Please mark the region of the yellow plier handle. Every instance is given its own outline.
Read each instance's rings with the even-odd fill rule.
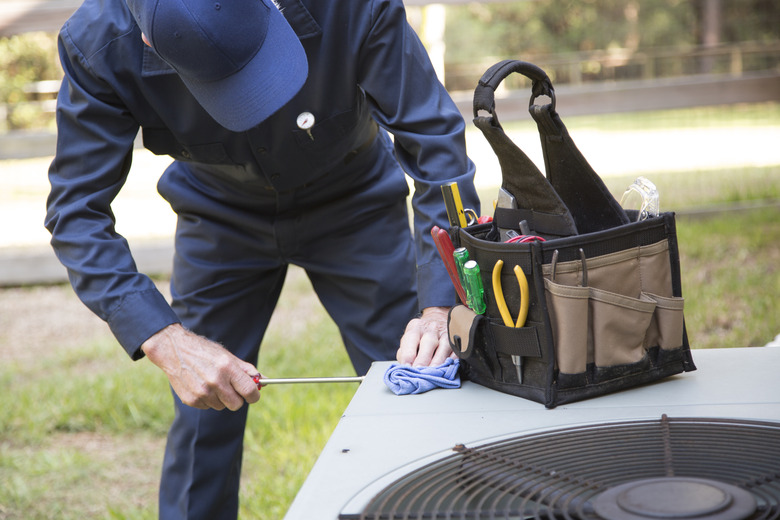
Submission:
[[[503,261],[499,259],[494,266],[492,273],[492,282],[495,298],[503,321],[506,327],[510,327],[519,328],[524,326],[526,321],[529,308],[529,288],[526,276],[520,266],[515,265],[513,270],[518,282],[520,290],[520,308],[517,319],[514,323],[504,297],[501,281],[501,273],[503,266]]]
[[[513,269],[519,285],[521,297],[521,304],[515,327],[519,328],[524,326],[527,319],[529,308],[529,287],[527,279],[521,267],[516,264]]]

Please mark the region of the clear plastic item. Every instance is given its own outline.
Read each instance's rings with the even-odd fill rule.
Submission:
[[[641,221],[659,215],[659,194],[657,188],[651,181],[644,177],[640,176],[627,188],[621,199],[620,204],[625,210],[637,210],[637,221]]]

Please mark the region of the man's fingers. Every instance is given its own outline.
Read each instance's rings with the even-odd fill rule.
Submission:
[[[220,373],[220,379],[213,387],[214,395],[224,407],[232,411],[236,411],[244,405],[244,402],[253,403],[259,400],[260,396],[259,390],[253,380],[250,374],[257,375],[257,370],[253,367],[249,368],[240,363],[232,364]]]
[[[211,395],[204,401],[204,405],[201,409],[213,409],[217,411],[225,410],[226,406],[219,397],[215,395]]]
[[[174,390],[181,399],[183,403],[194,408],[221,410],[226,408],[233,411],[240,409],[244,402],[252,403],[258,401],[260,396],[258,388],[246,371],[240,366],[227,366],[222,370],[217,370],[198,382],[192,374],[185,378],[190,381],[177,380],[173,386]],[[250,370],[257,375],[257,369]]]
[[[207,409],[222,410],[226,408],[232,411],[236,411],[243,406],[245,399],[231,384],[223,384],[219,385],[211,386],[208,389],[189,399],[181,399],[184,403],[195,408],[202,409]],[[258,393],[259,400],[259,393],[255,387],[254,391]]]
[[[411,365],[417,356],[419,344],[421,340],[422,333],[419,319],[414,319],[408,324],[405,332],[401,339],[399,348],[396,355],[397,360],[399,363]]]
[[[245,400],[231,387],[230,391],[218,391],[217,396],[226,409],[227,408],[232,411],[236,411],[241,408],[244,404]]]
[[[221,410],[225,408],[224,404],[211,389],[212,388],[202,384],[200,388],[194,389],[194,386],[181,384],[179,380],[171,382],[174,391],[185,405],[199,409],[210,409]]]
[[[425,330],[423,333],[419,342],[419,347],[416,358],[412,364],[415,366],[429,366],[439,345],[438,332],[431,330]]]
[[[433,366],[442,364],[452,353],[446,333],[446,313],[439,312],[434,318],[417,318],[410,321],[402,338],[396,356],[397,360],[401,363],[416,366]]]
[[[444,363],[447,359],[453,355],[453,352],[450,345],[448,336],[446,333],[439,336],[439,343],[435,353],[430,364],[432,366],[438,366]]]
[[[256,368],[252,364],[245,363],[241,372],[237,374],[231,382],[234,389],[247,403],[251,404],[257,402],[260,398],[260,390],[255,382],[253,378],[259,374]]]

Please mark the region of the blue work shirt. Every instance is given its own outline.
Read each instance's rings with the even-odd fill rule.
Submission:
[[[454,304],[454,291],[429,235],[432,225],[448,226],[439,185],[457,180],[466,206],[479,208],[473,184],[474,168],[465,151],[464,121],[436,76],[421,42],[407,22],[402,0],[280,0],[282,11],[304,45],[309,65],[308,80],[295,97],[272,117],[244,133],[231,132],[215,122],[194,99],[172,68],[141,40],[141,32],[123,0],[86,0],[60,30],[59,49],[65,76],[57,102],[58,141],[56,155],[49,172],[51,185],[46,222],[58,258],[67,267],[72,285],[83,303],[107,322],[117,339],[133,358],[141,357],[140,345],[153,334],[179,319],[148,277],[138,273],[126,241],[115,232],[111,204],[125,182],[130,167],[134,140],[140,127],[145,147],[154,153],[175,158],[171,168],[260,187],[271,192],[284,193],[345,170],[346,159],[371,137],[376,124],[392,134],[397,163],[414,180],[413,210],[420,308]],[[308,111],[317,118],[310,135],[296,125],[297,116]],[[406,182],[399,169],[386,174],[387,188]],[[375,153],[392,153],[390,147],[380,146]],[[380,139],[389,138],[380,129]]]

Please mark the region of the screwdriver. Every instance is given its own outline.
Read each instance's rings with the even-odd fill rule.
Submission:
[[[252,379],[259,388],[269,384],[284,384],[307,383],[337,383],[360,382],[364,380],[365,376],[328,377],[291,378],[263,378],[259,375],[255,375]]]
[[[467,221],[461,199],[457,182],[451,182],[441,186],[442,193],[449,222],[451,227],[459,227],[463,228],[467,227]]]
[[[473,260],[468,260],[464,265],[463,269],[465,281],[465,288],[467,296],[467,304],[476,314],[484,314],[486,310],[486,305],[484,297],[484,290],[481,278],[479,265]]]

